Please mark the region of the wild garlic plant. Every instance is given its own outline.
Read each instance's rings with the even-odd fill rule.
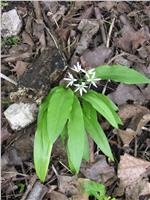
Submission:
[[[99,114],[103,117],[110,123],[112,127],[117,128],[123,123],[117,113],[118,108],[108,97],[93,90],[97,85],[98,82],[102,80],[110,80],[130,84],[139,84],[150,83],[150,80],[143,75],[136,71],[127,67],[119,65],[114,65],[110,66],[106,65],[87,70],[83,69],[79,62],[69,71],[67,77],[63,78],[67,85],[60,85],[52,89],[39,107],[39,111],[34,143],[34,162],[37,175],[42,182],[44,182],[48,169],[53,145],[60,136],[63,144],[65,145],[68,158],[68,162],[70,169],[74,174],[79,172],[82,159],[89,161],[89,148],[88,137],[92,138],[102,152],[113,161],[114,159],[108,140],[98,120],[97,115]]]

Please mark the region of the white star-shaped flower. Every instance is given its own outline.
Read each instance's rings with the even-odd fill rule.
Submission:
[[[66,87],[72,86],[74,83],[75,82],[78,80],[74,78],[73,75],[68,72],[69,77],[67,78],[65,78],[63,79],[69,82]]]
[[[86,76],[86,80],[89,84],[90,82],[90,87],[92,85],[96,87],[97,87],[96,82],[102,79],[98,78],[96,78],[96,74],[95,69],[90,69],[92,70],[88,70],[85,75]]]
[[[71,68],[72,70],[78,73],[80,72],[84,72],[85,74],[85,70],[83,69],[82,68],[82,67],[78,61],[76,66],[75,64],[74,67],[75,68]]]
[[[83,92],[87,93],[85,92],[87,92],[86,88],[89,86],[86,86],[85,82],[80,83],[82,84],[74,84],[77,88],[76,87],[75,92],[79,91],[81,96],[82,96]]]

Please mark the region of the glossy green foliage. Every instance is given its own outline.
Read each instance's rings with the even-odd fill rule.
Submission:
[[[88,103],[87,102],[83,102],[83,107],[84,119],[85,127],[86,131],[90,134],[91,137],[95,142],[102,152],[106,155],[112,160],[113,160],[113,156],[109,145],[108,140],[104,133],[102,128],[97,120],[97,114],[93,107]]]
[[[128,67],[120,65],[113,65],[111,66],[105,65],[96,68],[96,76],[104,80],[111,80],[124,83],[127,84],[135,84],[150,83],[150,79],[149,79],[142,74]]]
[[[108,121],[113,127],[118,128],[118,124],[122,123],[121,122],[121,121],[117,115],[114,109],[113,108],[112,104],[110,103],[109,102],[106,96],[102,95],[101,96],[97,93],[91,90],[90,91],[85,94],[84,94],[82,98],[86,101],[90,103],[96,111],[100,113],[104,118],[108,120]]]
[[[98,200],[116,200],[115,198],[107,197],[106,192],[105,186],[102,184],[97,183],[93,181],[87,181],[84,185],[85,192],[90,196],[92,196],[96,198]]]
[[[98,113],[106,119],[113,127],[117,128],[123,123],[117,113],[118,107],[106,96],[89,89],[82,97],[77,96],[71,89],[66,88],[62,86],[58,86],[51,90],[47,97],[40,106],[39,111],[37,123],[37,127],[35,135],[34,146],[34,162],[37,175],[42,182],[44,182],[47,173],[50,160],[51,153],[53,145],[60,136],[63,144],[66,147],[68,158],[69,167],[74,174],[79,172],[82,159],[89,160],[89,148],[88,137],[91,137],[103,153],[107,156],[112,160],[114,160],[108,140],[97,118]],[[150,83],[150,80],[136,71],[123,66],[117,65],[111,66],[103,66],[96,68],[96,75],[102,79],[110,79],[112,80],[130,84],[139,83]],[[101,190],[102,194],[102,187],[98,186],[93,186],[98,188],[93,190]],[[96,192],[95,197],[97,198]]]
[[[73,166],[73,169],[71,169],[73,172],[78,173],[82,159],[84,151],[85,141],[85,133],[84,124],[83,115],[79,100],[78,99],[75,95],[71,113],[70,112],[70,116],[68,124],[68,144],[69,159],[71,162]],[[75,168],[75,172],[74,170]]]

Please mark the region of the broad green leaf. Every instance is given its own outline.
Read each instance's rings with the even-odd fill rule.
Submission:
[[[63,145],[65,145],[65,144],[67,137],[67,124],[66,124],[63,129],[60,136],[61,136],[61,140]]]
[[[106,103],[103,98],[99,98],[99,97],[96,92],[95,92],[91,90],[89,91],[81,97],[86,101],[89,102],[93,107],[98,112],[105,118],[106,118],[113,127],[118,128],[118,120],[116,120],[116,118],[113,112],[112,111],[112,110]]]
[[[47,172],[50,159],[51,152],[52,148],[52,144],[50,142],[47,130],[47,113],[46,106],[47,102],[45,101],[40,107],[39,111],[37,129],[35,134],[34,145],[34,162],[36,173],[39,178],[42,182],[44,182]]]
[[[116,112],[116,108],[118,111],[118,107],[106,96],[102,94],[98,94],[100,93],[95,92],[96,95],[105,102],[105,103],[110,109],[113,115],[116,120],[117,123],[121,125],[123,124],[119,116]]]
[[[47,110],[50,99],[53,93],[56,89],[61,88],[60,86],[53,88],[49,93],[42,103],[39,108],[39,111],[37,123],[37,129],[35,134],[34,145],[34,160],[35,168],[37,175],[42,182],[44,182],[47,172],[50,159],[51,152],[52,148],[52,143],[50,142],[47,130]]]
[[[113,66],[103,65],[105,66],[101,66],[94,69],[96,69],[96,76],[104,80],[109,80],[109,79],[114,81],[121,82],[127,84],[139,84],[150,83],[150,79],[149,79],[142,74],[136,71],[125,66],[119,65],[111,65]]]
[[[83,105],[84,121],[86,131],[88,132],[97,145],[105,155],[109,157],[112,160],[114,160],[113,157],[110,146],[109,145],[108,140],[99,123],[97,120],[97,116],[96,111],[90,104],[85,101],[83,101]]]
[[[74,95],[72,91],[72,90],[61,87],[61,88],[56,89],[53,93],[51,98],[49,102],[48,108],[47,121],[47,128],[50,140],[52,144],[53,144],[61,133],[69,117],[72,107],[73,99]]]
[[[116,111],[120,110],[119,109],[113,101],[108,97],[106,98],[108,98],[113,110]]]
[[[84,147],[83,158],[84,160],[89,161],[90,155],[89,154],[90,152],[89,147],[89,143],[87,135],[85,133],[85,142]]]
[[[70,112],[70,116],[68,124],[68,151],[69,159],[72,164],[75,171],[77,174],[79,171],[80,165],[82,160],[84,149],[85,139],[85,135],[84,124],[83,115],[79,100],[78,99],[75,95],[74,98],[71,114]],[[72,171],[74,170],[72,169],[71,169]]]

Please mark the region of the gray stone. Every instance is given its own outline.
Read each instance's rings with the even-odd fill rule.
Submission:
[[[10,125],[13,130],[22,130],[20,129],[24,128],[30,124],[35,121],[35,117],[37,112],[37,107],[35,103],[30,104],[28,103],[15,103],[11,105],[5,110],[4,114]]]
[[[4,38],[17,35],[20,31],[22,26],[22,22],[17,13],[16,9],[12,9],[12,10],[7,11],[9,12],[4,12],[2,15],[2,35]]]

